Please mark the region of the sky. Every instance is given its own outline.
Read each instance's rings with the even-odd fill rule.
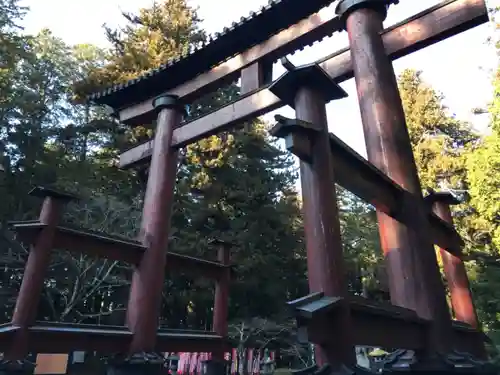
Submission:
[[[485,24],[394,62],[396,75],[408,67],[423,71],[423,78],[446,97],[444,102],[459,119],[470,121],[477,130],[486,131],[488,120],[487,115],[475,116],[470,112],[472,108],[485,106],[492,96],[491,75],[498,62],[494,49],[486,43],[488,37],[492,35],[492,24]],[[154,0],[21,0],[22,4],[30,7],[30,11],[25,19],[23,24],[27,33],[36,33],[42,28],[47,27],[69,44],[90,43],[106,47],[102,25],[118,26],[124,22],[120,11],[134,12],[142,7],[150,7]],[[350,94],[348,98],[328,104],[327,108],[329,129],[362,155],[366,155],[361,122],[354,81],[353,79],[340,84]],[[203,21],[203,28],[211,33],[219,31],[224,27],[266,4],[268,0],[188,0],[194,6],[199,7],[199,13]],[[291,61],[297,65],[314,61],[348,45],[346,32],[338,33],[292,56]],[[401,0],[399,5],[391,7],[385,23],[386,27],[413,15],[440,2],[440,0]],[[271,120],[273,114],[278,113],[293,118],[293,109],[283,108],[264,117]],[[275,78],[282,74],[284,69],[276,63],[274,74]],[[500,0],[485,0],[490,7],[497,4]],[[333,11],[333,5],[328,11]]]

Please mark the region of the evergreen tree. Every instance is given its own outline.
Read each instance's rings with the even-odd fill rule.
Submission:
[[[481,246],[481,256],[475,258],[475,278],[474,289],[478,304],[480,317],[496,343],[500,343],[500,320],[498,314],[500,310],[500,295],[498,287],[500,283],[500,269],[497,264],[500,259],[500,142],[500,63],[493,79],[493,99],[489,106],[489,112],[491,120],[490,126],[491,134],[485,137],[476,146],[467,161],[468,179],[470,187],[469,192],[471,197],[470,203],[474,210],[474,216],[470,223]],[[496,48],[500,52],[500,43],[497,41]],[[495,17],[496,26],[498,31],[498,21]]]
[[[422,80],[422,72],[412,70],[405,70],[398,78],[399,87],[416,162],[423,188],[450,189],[465,189],[465,169],[463,156],[467,154],[467,146],[478,138],[472,131],[470,125],[459,120],[448,113],[447,109],[442,103],[443,97]]]
[[[499,269],[495,264],[498,258],[497,225],[495,216],[499,211],[498,178],[500,170],[498,159],[498,136],[495,130],[497,118],[498,74],[495,83],[494,99],[490,107],[493,133],[490,137],[481,137],[473,132],[466,124],[448,115],[446,109],[441,103],[442,97],[422,80],[420,73],[407,70],[399,78],[401,94],[416,160],[423,187],[431,187],[439,189],[449,189],[460,194],[465,203],[452,208],[456,225],[466,244],[464,251],[472,261],[466,263],[480,320],[488,332],[493,333],[498,329],[498,312],[500,305],[500,296],[497,292],[500,281]]]

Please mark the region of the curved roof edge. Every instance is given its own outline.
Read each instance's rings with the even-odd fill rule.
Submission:
[[[198,75],[234,56],[266,40],[273,35],[295,24],[334,2],[336,0],[271,0],[268,5],[264,6],[257,12],[251,12],[249,16],[241,18],[240,22],[233,22],[232,26],[207,38],[206,42],[184,55],[166,62],[159,67],[124,83],[118,84],[87,96],[87,100],[91,101],[97,104],[104,104],[117,109],[151,98],[194,78]]]

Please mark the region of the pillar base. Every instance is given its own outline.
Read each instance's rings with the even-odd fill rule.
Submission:
[[[129,356],[117,355],[106,359],[106,375],[158,375],[162,373],[165,362],[165,358],[159,354],[155,353],[142,353]]]
[[[293,375],[373,375],[373,372],[359,366],[349,367],[342,365],[340,368],[334,369],[328,364],[319,367],[315,365],[304,369],[291,371]]]
[[[27,360],[9,360],[5,359],[0,361],[0,375],[29,375],[33,374],[36,364]]]
[[[500,368],[492,363],[491,362],[482,360],[468,353],[453,351],[443,359],[452,366],[457,372],[464,373],[464,372],[478,374],[497,374],[500,372]]]
[[[202,362],[202,375],[224,375],[226,374],[227,366],[227,361],[218,360],[214,359],[210,359]]]
[[[479,374],[490,375],[498,374],[500,368],[488,362],[479,360],[466,353],[454,352],[444,355],[440,355],[424,358],[419,358],[415,352],[411,350],[405,350],[401,349],[392,353],[383,361],[382,372],[384,374],[403,372],[422,373],[459,374]]]

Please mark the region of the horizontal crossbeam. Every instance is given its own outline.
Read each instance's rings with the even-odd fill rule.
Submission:
[[[324,328],[332,324],[337,318],[343,304],[348,303],[350,315],[352,321],[351,330],[353,337],[353,342],[357,345],[416,350],[422,350],[428,343],[428,335],[431,328],[430,321],[418,317],[415,311],[401,307],[392,305],[387,302],[378,302],[357,296],[350,296],[346,299],[339,297],[329,297],[320,292],[318,292],[288,303],[293,308],[296,317],[300,341],[306,341],[316,343],[332,341],[331,331]],[[483,333],[467,325],[454,322],[453,327],[454,336],[458,338],[460,342],[454,343],[454,348],[458,350],[468,349],[468,352],[478,347],[478,343],[483,342],[485,337]]]
[[[419,204],[416,197],[404,189],[333,134],[330,134],[330,146],[336,183],[340,185],[374,206],[378,210],[411,227],[413,223],[412,212],[408,213],[404,208],[406,203],[414,203]],[[286,148],[305,162],[310,161],[310,152],[312,145],[310,141],[316,131],[314,125],[306,122],[294,119],[288,119],[282,116],[276,116],[278,124],[270,130],[271,134],[285,139]],[[463,242],[454,228],[434,214],[426,205],[427,214],[432,242],[460,257]],[[419,203],[424,204],[423,200]]]
[[[412,219],[401,208],[406,199],[417,199],[357,153],[334,135],[330,133],[330,143],[335,171],[334,173],[338,184],[350,191],[379,210],[411,227]],[[459,235],[454,228],[429,210],[427,216],[433,242],[456,256],[460,256],[463,242]]]
[[[387,53],[394,60],[407,55],[479,25],[488,21],[488,15],[484,0],[450,0],[431,8],[392,27],[383,31],[383,39]],[[174,131],[173,140],[174,146],[181,147],[206,137],[239,125],[246,121],[279,108],[285,104],[265,87],[259,90],[242,97],[204,116],[185,123]],[[318,62],[323,69],[338,83],[353,78],[352,64],[350,50],[346,48]],[[146,162],[150,159],[154,142],[151,140],[124,152],[120,157],[120,168],[127,168]]]
[[[393,348],[419,349],[425,345],[425,340],[427,325],[425,321],[415,316],[413,311],[393,306],[385,306],[358,298],[350,297],[350,308],[354,331],[354,341],[359,345],[379,346]],[[29,350],[33,352],[58,353],[78,350],[87,351],[97,351],[102,354],[110,354],[122,351],[127,353],[133,334],[124,326],[104,326],[43,322],[28,328],[29,341]],[[229,350],[229,344],[225,339],[213,332],[186,330],[171,330],[167,329],[157,331],[156,351],[175,351],[210,352],[217,348],[223,347]],[[468,326],[454,321],[453,327],[455,349],[474,354],[479,342],[485,342],[485,334]],[[21,329],[11,324],[5,324],[0,327],[0,352],[7,352],[11,347],[15,335],[21,333]],[[47,341],[52,344],[47,347]]]
[[[241,70],[261,60],[273,61],[296,50],[304,47],[333,34],[341,28],[341,22],[330,9],[325,9],[272,36],[267,40],[239,54],[216,66],[209,71],[201,74],[191,80],[168,91],[168,94],[178,95],[186,102],[191,102],[208,93],[212,92],[222,85],[236,81]],[[131,125],[151,122],[154,111],[151,99],[120,110],[119,115],[120,122]]]
[[[53,239],[53,248],[67,250],[73,253],[83,254],[112,260],[121,261],[135,265],[139,264],[146,249],[140,242],[129,239],[115,236],[110,236],[103,233],[93,232],[58,226]],[[167,271],[174,271],[185,272],[194,275],[215,279],[220,278],[230,266],[217,262],[198,258],[171,252],[167,252]],[[38,233],[46,226],[36,221],[23,223],[24,222],[11,223],[12,229],[20,236],[22,240],[28,243],[33,243]]]
[[[353,338],[356,345],[376,346],[380,347],[410,349],[417,350],[423,348],[426,344],[426,334],[428,327],[428,322],[418,317],[414,311],[388,304],[376,303],[360,297],[350,297],[350,307],[353,331]]]
[[[133,335],[126,327],[118,326],[106,326],[75,324],[49,323],[44,322],[36,324],[28,328],[26,332],[21,332],[21,328],[9,325],[9,332],[0,331],[0,352],[7,352],[12,346],[13,334],[27,334],[28,350],[32,352],[53,353],[66,353],[70,351],[96,351],[101,354],[128,353]],[[172,330],[166,329],[157,331],[155,350],[159,352],[210,352],[221,347],[228,346],[225,339],[213,332],[182,330]]]

